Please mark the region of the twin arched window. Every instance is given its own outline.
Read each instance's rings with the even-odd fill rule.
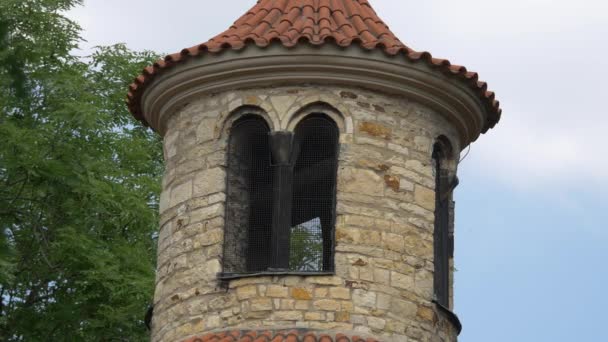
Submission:
[[[301,272],[306,273],[331,272],[334,268],[333,261],[337,165],[338,155],[339,129],[334,121],[322,114],[314,114],[306,117],[297,125],[294,132],[271,132],[264,119],[253,115],[245,116],[235,122],[231,130],[228,149],[226,218],[224,248],[224,276],[268,272]]]

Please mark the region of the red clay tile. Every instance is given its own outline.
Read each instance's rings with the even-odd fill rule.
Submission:
[[[274,42],[279,42],[288,48],[300,43],[305,42],[315,45],[320,45],[332,42],[340,46],[345,47],[356,44],[366,49],[380,49],[391,55],[401,54],[411,61],[422,61],[450,76],[465,83],[475,91],[486,105],[488,112],[488,127],[492,127],[500,120],[501,110],[493,92],[487,91],[487,83],[478,81],[478,74],[458,65],[452,65],[448,60],[435,58],[428,52],[417,52],[403,44],[377,15],[367,0],[259,0],[256,5],[240,18],[228,29],[205,43],[183,50],[179,53],[173,54],[145,69],[132,83],[128,95],[129,109],[138,120],[144,121],[140,105],[142,93],[160,72],[190,58],[211,53],[217,53],[227,49],[243,49],[246,45],[254,44],[263,48]]]
[[[258,342],[333,342],[379,342],[371,338],[365,339],[355,336],[351,338],[343,334],[338,334],[334,336],[328,334],[311,331],[304,329],[299,330],[285,331],[233,331],[207,334],[202,337],[194,337],[186,340],[185,342],[247,342],[253,341]]]

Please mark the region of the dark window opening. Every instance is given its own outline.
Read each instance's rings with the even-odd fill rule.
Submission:
[[[436,300],[442,306],[449,308],[450,298],[450,261],[453,249],[451,246],[453,240],[450,232],[453,221],[451,220],[452,204],[452,192],[455,182],[450,179],[446,163],[447,158],[446,149],[440,144],[436,144],[433,155],[435,170],[436,192],[435,190],[436,200],[434,234],[434,289]]]
[[[236,122],[231,132],[228,152],[226,223],[224,245],[224,277],[271,272],[317,273],[333,271],[333,261],[336,189],[339,131],[337,125],[330,119],[322,115],[311,115],[298,124],[294,132],[271,132],[262,118],[246,117]]]
[[[301,271],[324,271],[333,270],[333,255],[335,215],[335,203],[339,134],[338,128],[333,121],[323,116],[311,116],[300,122],[295,131],[296,143],[299,148],[299,155],[294,170],[291,229],[293,234],[291,239],[292,245],[290,253],[290,269]]]
[[[247,116],[234,123],[231,131],[228,148],[227,191],[224,245],[224,271],[230,273],[248,271],[265,271],[270,262],[271,254],[270,243],[271,235],[273,194],[272,190],[273,170],[270,164],[269,129],[264,120],[254,116]]]

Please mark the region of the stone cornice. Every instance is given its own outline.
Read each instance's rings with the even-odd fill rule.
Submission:
[[[253,46],[237,51],[229,51],[192,60],[177,66],[160,75],[147,88],[142,98],[143,111],[146,121],[156,130],[164,135],[168,118],[189,102],[203,95],[236,89],[303,84],[327,84],[360,87],[405,97],[434,109],[452,123],[459,133],[461,146],[464,147],[477,139],[481,133],[486,131],[487,114],[484,105],[472,90],[423,63],[414,63],[395,56],[389,56],[380,51],[374,50],[369,51],[356,46],[345,48],[329,45],[318,47],[310,45],[300,45],[288,50],[278,44],[263,49]]]

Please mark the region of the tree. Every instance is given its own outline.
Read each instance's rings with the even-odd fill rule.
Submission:
[[[291,228],[290,239],[290,249],[289,268],[294,271],[313,272],[319,272],[323,270],[323,242],[321,222],[319,218],[295,226]]]
[[[69,53],[78,47],[80,27],[61,14],[82,1],[78,0],[1,0],[0,5],[0,341],[74,341],[78,340],[119,341],[148,340],[143,318],[153,293],[159,183],[163,168],[160,138],[133,120],[124,102],[128,84],[142,68],[159,57],[149,52],[135,53],[120,45],[98,48],[89,58],[78,58]]]

